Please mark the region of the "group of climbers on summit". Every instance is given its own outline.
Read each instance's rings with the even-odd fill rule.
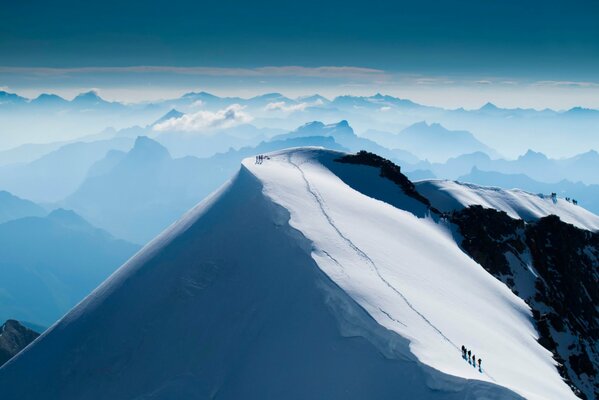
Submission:
[[[270,160],[270,157],[266,155],[256,155],[256,159],[255,164],[262,164],[264,160]]]
[[[467,349],[463,344],[461,348],[462,352],[462,357],[475,367],[476,367],[476,357],[472,352],[472,351]],[[481,365],[482,361],[481,358],[478,358],[478,367],[480,371],[481,369]]]

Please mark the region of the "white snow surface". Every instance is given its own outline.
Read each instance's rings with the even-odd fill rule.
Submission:
[[[242,163],[263,182],[266,194],[290,212],[292,226],[304,234],[314,245],[312,256],[323,271],[383,326],[410,340],[410,349],[420,361],[445,373],[470,379],[486,380],[510,388],[528,399],[559,399],[576,398],[558,373],[550,353],[537,343],[529,306],[460,250],[447,228],[427,218],[418,218],[411,213],[366,196],[345,184],[324,165],[339,157],[339,153],[305,149],[273,153],[265,164],[256,165],[248,158]],[[480,373],[459,357],[462,343],[483,359],[484,372]],[[376,168],[359,166],[373,171],[376,180]]]
[[[518,189],[506,189],[481,186],[473,184],[446,180],[424,180],[415,183],[417,190],[431,201],[432,205],[441,211],[447,212],[462,209],[471,205],[480,205],[486,208],[491,208],[506,212],[510,217],[527,221],[534,220],[553,214],[557,216],[563,221],[583,229],[594,231],[599,231],[599,216],[562,198],[551,199],[550,194],[534,194]]]
[[[399,188],[379,175],[376,168],[334,162],[341,154],[309,147],[275,152],[260,165],[253,158],[244,160],[239,174],[221,190],[200,204],[136,255],[67,315],[0,370],[0,392],[8,398],[127,399],[217,398],[222,399],[396,399],[577,399],[562,380],[550,353],[538,344],[529,306],[459,249],[447,225],[375,199],[353,189],[338,176],[359,176],[361,186],[370,181],[372,190],[383,190],[388,194]],[[461,358],[460,347],[463,343],[483,360],[481,372]],[[406,208],[416,207],[410,198]]]

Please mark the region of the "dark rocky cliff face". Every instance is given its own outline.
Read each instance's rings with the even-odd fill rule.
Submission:
[[[1,366],[18,353],[30,343],[37,338],[39,334],[21,324],[17,321],[13,320],[7,320],[0,328],[0,366]]]
[[[528,303],[532,310],[540,337],[539,342],[553,354],[561,374],[577,395],[584,399],[599,398],[599,312],[597,306],[599,302],[599,234],[580,229],[564,222],[552,215],[528,223],[510,218],[506,213],[477,206],[451,213],[450,220],[458,226],[463,238],[461,244],[463,249],[489,272],[502,281],[516,294]]]
[[[400,187],[401,187],[405,194],[415,199],[428,206],[430,206],[430,201],[419,193],[415,188],[415,185],[401,172],[401,168],[389,160],[372,153],[365,151],[360,151],[355,154],[346,155],[335,160],[336,161],[341,163],[365,165],[379,168],[380,172],[380,176],[390,180]]]

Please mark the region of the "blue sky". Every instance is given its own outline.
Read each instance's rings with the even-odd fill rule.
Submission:
[[[0,30],[0,87],[25,92],[52,90],[67,94],[88,87],[103,89],[111,96],[126,96],[127,90],[166,95],[192,87],[201,87],[226,93],[233,90],[252,92],[275,89],[296,93],[319,88],[329,94],[380,90],[413,92],[412,87],[438,88],[437,99],[452,88],[467,97],[463,101],[478,102],[500,94],[525,90],[530,101],[540,86],[560,97],[590,105],[599,88],[599,5],[597,1],[480,0],[444,1],[302,1],[298,2],[230,0],[226,2],[182,1],[24,1],[3,3]],[[318,68],[323,67],[352,67],[341,74]],[[140,66],[164,67],[160,69],[139,70]],[[304,67],[294,73],[290,66]],[[269,71],[263,67],[280,67]]]

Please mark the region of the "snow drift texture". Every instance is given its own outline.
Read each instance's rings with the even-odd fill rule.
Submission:
[[[392,182],[378,176],[378,168],[334,162],[341,154],[315,149],[297,149],[275,153],[261,165],[247,158],[235,178],[153,241],[72,311],[0,371],[0,393],[7,398],[128,399],[218,398],[223,399],[390,399],[394,398],[443,399],[569,399],[576,398],[558,374],[550,353],[539,345],[528,306],[460,250],[445,223],[426,216],[426,207],[403,194]],[[465,344],[484,360],[482,373],[461,358],[460,345]],[[367,196],[361,192],[377,193],[379,199],[394,194],[405,210]]]

